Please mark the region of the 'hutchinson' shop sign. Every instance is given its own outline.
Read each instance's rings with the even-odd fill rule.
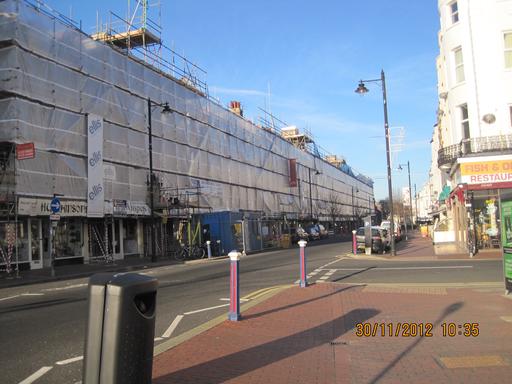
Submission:
[[[119,204],[114,204],[109,201],[105,201],[105,214],[114,215],[115,217],[126,216],[150,216],[150,209],[146,203],[121,200],[124,202],[122,211],[119,208]],[[30,216],[48,216],[52,213],[50,205],[51,205],[51,199],[25,198],[20,196],[18,204],[18,214]],[[84,201],[68,200],[61,200],[61,208],[59,214],[64,217],[86,217],[87,215],[88,204]],[[119,199],[115,202],[118,203]]]
[[[512,156],[493,156],[483,158],[481,157],[479,161],[474,161],[474,158],[462,158],[458,160],[460,164],[461,182],[469,184],[489,184],[512,183]]]

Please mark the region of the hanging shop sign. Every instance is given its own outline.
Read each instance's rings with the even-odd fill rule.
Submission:
[[[103,162],[103,118],[97,115],[89,114],[87,118],[88,150],[88,180],[87,203],[88,207],[87,212],[87,217],[104,217],[104,188],[103,181],[104,177]]]
[[[470,158],[462,158],[458,160],[460,164],[461,183],[466,183],[472,185],[484,184],[492,186],[496,184],[512,183],[512,156],[494,156],[484,158],[478,161],[470,161]]]
[[[19,160],[31,159],[35,158],[35,147],[33,142],[30,143],[16,144],[16,159]]]

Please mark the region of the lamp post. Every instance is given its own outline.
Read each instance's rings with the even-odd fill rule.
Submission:
[[[154,212],[154,179],[153,166],[152,125],[152,106],[162,107],[161,113],[165,114],[173,112],[170,108],[168,103],[157,103],[153,101],[149,97],[147,98],[148,118],[148,138],[149,160],[149,182],[150,204],[150,218],[151,226],[150,224],[151,258],[151,262],[157,262],[156,247],[155,233]]]
[[[309,188],[309,192],[310,208],[310,218],[312,222],[313,220],[313,214],[312,195],[312,187],[311,172],[311,168],[307,166],[308,170]],[[322,173],[317,170],[315,170],[315,175],[318,175]]]
[[[361,80],[355,92],[361,95],[370,92],[365,86],[364,82],[380,82],[382,86],[383,96],[384,118],[384,122],[386,145],[387,174],[388,182],[388,188],[390,211],[390,226],[391,236],[390,252],[393,257],[396,253],[395,250],[394,227],[394,214],[393,209],[392,186],[391,168],[390,149],[390,136],[388,119],[387,102],[387,98],[385,80],[385,74],[383,70],[381,70],[381,75],[380,79]]]
[[[356,190],[354,191],[354,186],[352,186],[352,219],[354,228],[354,230],[357,225],[356,221],[355,208],[355,197],[354,192],[356,192],[356,193],[360,191],[356,188]]]
[[[410,163],[411,162],[407,161],[408,177],[409,197],[410,212],[411,228],[412,230],[412,210],[413,212],[412,205],[412,193],[411,184],[410,167]],[[406,165],[405,164],[399,164],[398,169],[400,170],[404,169],[401,167]],[[405,224],[406,232],[407,230],[407,221]]]

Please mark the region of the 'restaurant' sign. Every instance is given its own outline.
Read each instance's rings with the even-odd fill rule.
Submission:
[[[462,183],[473,184],[491,184],[508,183],[512,182],[512,156],[508,159],[503,157],[488,157],[478,161],[470,161],[470,158],[463,159],[459,159],[460,166],[461,180]]]

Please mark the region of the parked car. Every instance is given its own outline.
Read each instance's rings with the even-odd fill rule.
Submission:
[[[372,253],[383,253],[389,249],[389,238],[387,229],[381,227],[375,226],[371,226],[372,240],[371,245]],[[356,232],[356,240],[357,250],[365,251],[366,246],[365,243],[365,227],[359,227]]]
[[[320,234],[317,228],[316,229],[316,225],[311,225],[307,227],[306,226],[306,231],[308,234],[310,242],[311,241],[320,239]]]

